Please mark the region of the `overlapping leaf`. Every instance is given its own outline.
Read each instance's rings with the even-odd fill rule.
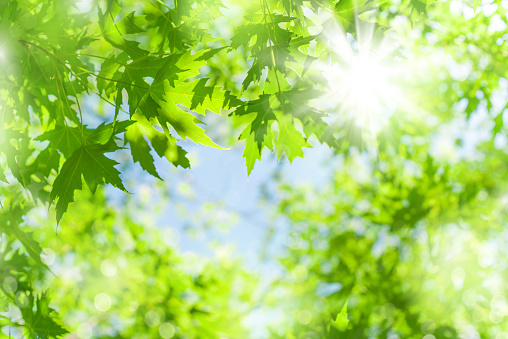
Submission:
[[[58,198],[56,206],[57,216],[58,221],[61,219],[69,204],[74,201],[74,190],[82,190],[82,176],[91,191],[94,193],[98,185],[106,184],[110,184],[126,192],[120,177],[120,173],[114,166],[119,163],[106,157],[104,153],[112,151],[103,145],[83,145],[74,151],[71,157],[69,157],[62,167],[59,174],[55,180],[51,194],[51,200]]]

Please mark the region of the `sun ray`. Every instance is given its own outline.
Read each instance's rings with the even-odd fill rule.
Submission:
[[[356,38],[344,31],[339,24],[331,25],[325,33],[330,51],[329,60],[320,64],[321,69],[328,82],[329,91],[325,98],[327,111],[331,113],[335,111],[338,121],[351,121],[358,127],[362,144],[375,150],[378,146],[377,138],[381,131],[389,128],[390,121],[394,113],[401,110],[414,111],[414,106],[409,98],[401,81],[403,75],[411,70],[408,60],[394,57],[399,46],[394,40],[386,36],[377,38],[375,24],[356,20]]]

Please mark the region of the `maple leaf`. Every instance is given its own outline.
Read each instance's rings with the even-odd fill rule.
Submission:
[[[348,301],[347,299],[343,307],[340,312],[337,316],[336,319],[331,321],[331,325],[332,325],[337,329],[340,331],[345,331],[349,325],[349,321],[347,315],[347,307]]]
[[[296,118],[300,120],[307,138],[309,138],[312,134],[316,136],[320,142],[328,144],[331,148],[338,148],[339,146],[337,140],[334,136],[332,127],[323,120],[328,115],[311,107],[307,103],[310,99],[318,98],[323,92],[312,89],[303,89],[293,88],[293,89],[280,93],[279,99],[282,103],[283,109],[286,112],[290,112]]]
[[[117,56],[115,58],[115,53],[112,53],[107,56],[102,64],[99,72],[97,78],[97,88],[99,93],[104,93],[108,97],[113,93],[116,83],[122,79],[123,73],[119,72],[119,69],[127,64],[129,57],[126,53],[122,52]]]
[[[71,157],[66,160],[53,184],[53,188],[50,195],[51,202],[58,198],[56,206],[57,216],[57,221],[59,222],[70,203],[74,201],[74,190],[82,190],[82,176],[91,191],[94,192],[99,184],[110,184],[124,191],[126,191],[120,178],[120,173],[114,166],[119,163],[106,157],[103,153],[111,151],[103,145],[84,145],[75,150]]]
[[[156,170],[153,157],[150,153],[151,147],[145,139],[145,137],[150,141],[151,145],[160,158],[164,157],[176,166],[180,166],[184,168],[190,168],[189,160],[186,157],[187,152],[176,144],[176,138],[170,135],[166,135],[156,130],[143,114],[136,113],[133,117],[137,123],[128,127],[125,136],[125,143],[130,145],[131,152],[134,162],[139,162],[142,168],[149,173],[157,178],[161,179]]]
[[[153,118],[158,116],[161,108],[161,102],[165,102],[165,82],[169,82],[171,86],[175,87],[180,80],[195,76],[199,74],[198,68],[204,65],[207,61],[201,60],[204,50],[193,55],[189,52],[182,55],[175,54],[160,60],[154,63],[152,61],[148,67],[146,60],[144,61],[142,69],[150,68],[155,71],[149,75],[154,78],[152,84],[148,85],[138,74],[141,70],[133,72],[132,79],[137,79],[137,83],[130,91],[128,88],[129,98],[129,109],[131,114],[134,114],[137,108],[148,118]],[[122,86],[119,86],[118,92],[120,97]],[[216,106],[214,110],[220,110],[220,107]],[[123,79],[126,81],[131,81],[131,79]]]
[[[23,246],[33,260],[34,260],[41,266],[45,266],[41,260],[41,255],[42,249],[40,246],[40,244],[33,239],[33,232],[23,232],[16,223],[11,223],[10,226],[17,239],[23,244]]]
[[[251,16],[250,19],[253,23],[244,25],[237,28],[231,40],[231,47],[235,49],[241,46],[245,48],[252,47],[252,53],[255,54],[265,49],[269,40],[275,45],[281,46],[289,43],[293,34],[293,33],[280,27],[280,23],[292,21],[294,18],[281,15],[270,15],[267,21],[263,15],[259,15],[257,16]],[[264,21],[262,24],[255,21]]]
[[[190,168],[190,163],[187,157],[186,158],[187,152],[183,148],[176,143],[177,139],[171,136],[168,137],[163,134],[159,132],[154,130],[155,131],[147,136],[149,139],[153,148],[160,157],[165,157],[175,166],[180,166],[183,168]]]
[[[27,212],[28,208],[19,204],[15,204],[9,208],[9,213],[0,214],[0,223],[5,226],[0,228],[2,232],[13,235],[19,240],[30,257],[40,266],[45,266],[42,262],[40,257],[42,250],[38,242],[33,239],[33,232],[26,232],[21,229],[20,225],[23,221],[23,217]]]
[[[164,92],[164,82],[168,81],[173,87],[177,81],[185,81],[200,74],[199,68],[206,65],[206,60],[203,60],[203,56],[207,51],[203,50],[194,54],[187,52],[183,54],[174,54],[163,59],[164,63],[158,70],[155,75],[152,85],[153,93],[154,97],[161,99],[160,97]]]
[[[233,112],[229,115],[240,117],[247,120],[248,124],[240,136],[240,139],[246,139],[245,149],[242,156],[246,159],[246,165],[248,174],[250,174],[256,161],[261,159],[263,147],[266,147],[272,150],[272,139],[271,126],[274,121],[276,121],[275,110],[278,105],[277,96],[265,94],[255,100],[249,101],[240,106]]]
[[[150,84],[145,81],[145,77],[154,77],[159,70],[164,67],[167,59],[161,59],[145,56],[135,60],[131,63],[125,66],[122,78],[117,85],[117,102],[121,103],[122,91],[125,88],[128,94],[129,111],[131,115],[135,113],[138,108],[144,109],[147,116],[152,116],[156,114],[150,107],[144,106],[151,103],[149,98],[151,89]]]
[[[146,24],[145,16],[135,16],[135,12],[131,12],[114,25],[122,35],[140,33],[144,32],[143,26]]]
[[[21,310],[25,321],[25,325],[34,336],[36,338],[60,337],[69,332],[60,325],[56,323],[52,317],[56,313],[54,309],[49,306],[50,301],[45,292],[40,295],[35,297],[35,312],[33,311],[34,307],[29,303],[26,307],[22,307]],[[31,296],[30,300],[33,300]]]
[[[54,129],[46,132],[37,137],[35,140],[42,141],[46,140],[50,142],[51,147],[60,151],[68,159],[72,154],[81,144],[81,134],[80,130],[76,127],[62,126],[56,126]]]
[[[149,53],[139,47],[139,42],[124,39],[121,31],[119,30],[114,22],[114,18],[119,14],[120,8],[116,1],[108,1],[106,10],[103,12],[99,7],[99,24],[101,28],[103,38],[113,46],[125,52],[130,56],[135,59],[145,56]]]
[[[245,48],[249,47],[251,41],[253,37],[258,36],[263,37],[265,33],[263,24],[246,24],[248,25],[243,25],[235,29],[235,33],[231,39],[231,47],[235,49],[239,48],[241,45]],[[255,39],[257,40],[261,40],[261,43],[263,43],[263,39]]]
[[[214,143],[205,133],[204,129],[198,126],[194,115],[178,106],[182,105],[203,115],[207,109],[212,111],[219,112],[224,101],[224,93],[217,87],[206,87],[203,83],[203,79],[188,83],[179,83],[172,87],[168,81],[164,81],[164,102],[159,102],[161,106],[158,118],[163,128],[167,130],[167,124],[171,125],[184,140],[188,138],[199,144],[220,149],[226,149]]]
[[[92,145],[96,143],[105,145],[111,142],[113,138],[118,139],[115,135],[125,132],[127,127],[135,123],[135,121],[131,120],[126,120],[122,121],[117,121],[106,124],[104,122],[94,129],[88,129],[84,124],[83,133],[83,140],[85,145]],[[116,146],[112,145],[113,149]]]
[[[60,154],[55,150],[45,149],[40,152],[34,163],[37,169],[32,172],[41,172],[46,178],[50,174],[52,169],[58,171],[59,166]]]
[[[105,144],[110,141],[111,137],[117,134],[124,132],[126,128],[135,121],[126,120],[115,123],[101,123],[96,129],[88,129],[85,124],[82,129],[77,127],[61,126],[55,126],[55,128],[38,136],[35,140],[41,141],[48,140],[52,149],[56,149],[62,153],[67,159],[72,155],[74,151],[82,145]]]
[[[291,162],[297,157],[305,157],[302,148],[305,147],[310,147],[304,136],[295,128],[293,117],[278,111],[277,118],[279,133],[276,144],[277,152],[277,157],[279,160],[284,152],[287,156],[289,161]]]
[[[255,134],[251,133],[246,141],[246,142],[242,156],[246,159],[245,164],[247,169],[247,173],[249,176],[254,167],[256,161],[261,160],[261,150],[257,143],[255,141]]]
[[[339,20],[339,21],[347,31],[353,24],[354,26],[355,6],[354,0],[339,0],[335,7],[334,13]]]
[[[132,155],[134,162],[139,162],[142,168],[152,175],[160,179],[161,179],[157,172],[154,164],[154,160],[150,152],[151,149],[144,137],[143,133],[140,130],[136,123],[128,129],[125,134],[125,141],[130,144],[131,155]]]
[[[247,25],[239,28],[236,33],[231,39],[231,47],[235,49],[241,46],[245,48],[249,47],[251,40],[255,41],[250,53],[254,58],[254,62],[248,71],[247,75],[242,84],[243,90],[247,89],[250,84],[261,79],[263,69],[266,67],[271,67],[285,74],[286,70],[285,65],[287,61],[295,61],[290,54],[289,46],[293,33],[280,27],[279,23],[292,21],[294,18],[278,15],[270,15],[270,22],[259,23]]]

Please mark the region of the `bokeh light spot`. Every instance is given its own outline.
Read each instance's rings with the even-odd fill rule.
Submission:
[[[111,299],[109,295],[105,293],[100,293],[95,296],[94,303],[97,310],[105,312],[109,310],[111,306]]]
[[[164,322],[166,323],[161,324],[159,328],[159,334],[160,334],[162,338],[167,339],[173,338],[174,334],[175,334],[175,330],[174,326],[170,323],[168,322]]]

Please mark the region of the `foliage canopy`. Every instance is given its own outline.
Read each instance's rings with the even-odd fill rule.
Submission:
[[[5,337],[230,338],[251,336],[243,321],[254,308],[285,313],[280,323],[266,322],[266,337],[321,338],[405,337],[409,338],[508,337],[506,275],[506,160],[507,65],[507,1],[468,4],[459,1],[263,0],[253,2],[208,0],[140,1],[122,0],[72,1],[7,0],[0,2],[0,283],[0,335]],[[106,183],[127,193],[134,188],[122,179],[132,162],[157,179],[163,178],[155,157],[164,158],[174,167],[192,168],[186,148],[188,142],[227,151],[228,147],[242,147],[248,176],[267,150],[290,161],[322,147],[330,150],[329,179],[324,188],[293,184],[280,174],[277,178],[279,198],[268,198],[275,219],[283,219],[291,225],[287,246],[280,258],[281,279],[270,282],[268,292],[259,293],[262,279],[232,259],[208,260],[178,253],[169,240],[171,234],[136,220],[135,213],[147,208],[126,197],[124,207],[113,206],[103,195]],[[334,81],[330,65],[342,65],[363,56],[367,47],[367,55],[383,55],[399,72],[393,77],[399,92],[389,94],[379,82],[365,83],[339,72]],[[220,136],[204,124],[215,119],[227,131]],[[361,110],[359,105],[383,111],[381,119]],[[355,99],[354,88],[369,89]],[[390,38],[396,47],[385,51]]]

